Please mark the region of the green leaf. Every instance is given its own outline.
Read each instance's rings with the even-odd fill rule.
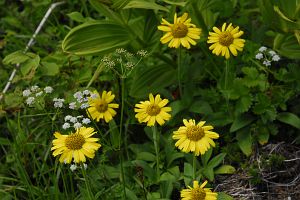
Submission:
[[[216,174],[231,174],[235,173],[236,170],[233,166],[229,165],[223,165],[219,167],[213,172]]]
[[[50,62],[52,63],[48,62],[42,62],[41,65],[40,69],[43,75],[49,76],[53,76],[58,74],[59,72],[59,67],[56,63]]]
[[[194,101],[194,103],[190,106],[189,111],[191,112],[203,114],[205,115],[213,112],[213,111],[209,103],[205,101]]]
[[[238,113],[242,113],[246,112],[250,109],[252,102],[252,97],[249,95],[245,96],[243,96],[237,101],[236,106],[236,112]]]
[[[132,0],[122,9],[136,8],[149,9],[158,10],[162,10],[168,12],[170,11],[165,7],[160,5],[153,2],[146,1],[140,0]]]
[[[296,115],[292,113],[288,112],[282,112],[277,115],[277,120],[281,121],[282,122],[290,125],[298,129],[300,129],[300,118]]]
[[[233,197],[230,196],[223,192],[218,192],[217,200],[234,200]]]
[[[214,179],[214,173],[213,168],[205,167],[203,171],[203,175],[206,177],[211,181],[215,180]]]
[[[15,52],[14,52],[6,56],[3,60],[3,64],[7,65],[8,64],[15,64],[22,63],[28,60],[29,59],[31,58],[26,54],[21,51],[17,51]]]
[[[242,151],[246,156],[250,156],[252,152],[252,138],[250,130],[247,128],[245,128],[238,131],[236,136],[238,143],[239,146]]]
[[[212,148],[211,148],[207,151],[206,151],[204,155],[201,155],[201,160],[203,165],[206,166],[208,162],[211,157],[212,153]]]
[[[185,162],[184,165],[184,181],[186,186],[190,185],[191,181],[192,181],[193,173],[193,168],[191,164]]]
[[[92,22],[87,22],[72,29],[63,40],[62,47],[63,51],[71,53],[78,55],[93,55],[98,54],[96,55],[108,53],[113,51],[117,48],[123,47],[130,42],[130,35],[126,29],[119,25],[113,22],[105,21],[96,21]]]
[[[125,191],[126,189],[126,197],[131,200],[138,200],[138,198],[134,192],[126,187]]]
[[[71,17],[69,18],[77,22],[85,22],[86,20],[82,15],[81,13],[77,12],[73,12],[66,15],[69,17]]]
[[[150,92],[155,93],[159,91],[159,90],[172,84],[176,79],[176,70],[167,65],[157,65],[159,66],[146,67],[137,71],[133,79],[133,82],[130,91],[130,95],[134,97],[143,97],[147,96]]]
[[[234,132],[248,125],[255,120],[254,119],[252,116],[246,115],[239,115],[239,117],[238,115],[232,124],[230,128],[230,132]]]
[[[274,40],[274,41],[273,45],[275,50],[276,50],[282,55],[291,59],[300,59],[300,47],[299,43],[297,39],[293,34],[286,35],[281,34],[277,34]]]
[[[38,55],[30,53],[26,53],[30,56],[29,59],[20,65],[20,70],[22,75],[24,76],[28,74],[31,70],[35,70],[39,65],[40,61],[40,57]]]
[[[269,139],[269,134],[270,136],[268,128],[265,126],[260,126],[258,130],[257,137],[258,138],[258,142],[262,145],[266,144],[267,143]]]
[[[156,156],[151,153],[147,152],[141,152],[137,154],[137,158],[135,159],[149,161],[154,161],[156,160]]]
[[[226,153],[221,153],[211,159],[208,164],[207,167],[210,168],[214,168],[220,164],[223,160],[226,155]]]

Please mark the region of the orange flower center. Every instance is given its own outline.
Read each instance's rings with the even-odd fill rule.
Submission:
[[[190,199],[195,200],[205,200],[206,194],[204,190],[205,189],[203,189],[199,187],[200,188],[194,188],[191,190],[191,194],[192,198]]]
[[[151,116],[155,116],[159,114],[161,110],[161,109],[158,105],[154,104],[150,104],[147,108],[146,110],[147,114]]]
[[[193,141],[197,141],[204,137],[205,134],[203,128],[201,127],[195,126],[191,126],[187,128],[186,135],[188,139]]]
[[[219,43],[224,46],[230,46],[233,42],[234,39],[231,33],[227,31],[223,32],[219,35]]]
[[[80,134],[76,133],[74,134],[68,135],[66,139],[65,140],[65,146],[69,149],[73,150],[77,150],[81,149],[83,145],[85,142],[84,136]]]
[[[97,103],[96,108],[98,112],[103,113],[106,111],[107,111],[108,107],[108,105],[105,100],[100,99]]]
[[[186,36],[188,32],[188,27],[182,23],[177,23],[173,25],[172,30],[172,34],[174,38],[182,38]]]

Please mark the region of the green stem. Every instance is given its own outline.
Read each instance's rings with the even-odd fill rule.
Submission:
[[[230,115],[229,108],[229,102],[228,87],[227,89],[228,85],[228,81],[229,65],[229,60],[226,60],[225,63],[225,80],[224,87],[226,94],[225,98],[226,100],[227,110]]]
[[[193,180],[195,180],[196,176],[196,156],[194,152],[193,154]]]
[[[88,199],[93,200],[94,198],[91,191],[91,187],[86,175],[86,169],[85,171],[84,166],[82,162],[81,164],[81,168],[85,183],[86,188],[88,193]]]
[[[121,175],[123,190],[124,199],[126,199],[126,192],[125,177],[124,172],[123,159],[123,155],[121,149],[122,142],[121,144],[123,128],[124,107],[125,91],[125,84],[124,80],[126,80],[122,78],[120,79],[121,89],[121,109],[120,118],[119,135],[119,148],[121,171]],[[124,138],[125,140],[127,139],[125,138]]]
[[[178,61],[177,65],[178,64],[177,75],[178,77],[177,76],[178,80],[179,94],[180,98],[182,95],[182,90],[181,75],[181,47],[179,47],[177,54]]]
[[[159,145],[158,147],[159,141],[159,137],[156,126],[155,124],[153,127],[152,125],[153,139],[154,145],[156,157],[156,173],[157,181],[158,181],[160,176],[159,163]]]

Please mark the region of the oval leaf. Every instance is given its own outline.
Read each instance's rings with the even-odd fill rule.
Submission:
[[[72,29],[67,35],[62,43],[62,47],[63,51],[71,53],[78,55],[87,55],[102,54],[107,53],[113,51],[117,48],[123,47],[130,42],[130,35],[126,29],[116,23],[104,21],[95,21],[93,22],[88,22],[78,26]]]
[[[286,112],[282,112],[277,115],[277,120],[295,127],[295,128],[300,129],[300,118],[296,115],[292,113]]]

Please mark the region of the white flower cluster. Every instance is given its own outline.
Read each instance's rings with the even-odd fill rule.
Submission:
[[[272,61],[276,62],[280,60],[280,56],[274,51],[272,50],[268,50],[267,47],[262,46],[262,47],[259,48],[259,52],[257,53],[255,57],[257,60],[261,60],[265,66],[270,66]]]
[[[34,104],[36,101],[36,97],[39,97],[43,95],[44,93],[49,94],[53,92],[53,88],[49,86],[47,86],[43,89],[42,90],[39,86],[35,85],[33,87],[32,85],[29,89],[25,89],[22,93],[23,97],[27,97],[26,102],[26,104],[30,106]]]
[[[65,100],[60,98],[55,98],[53,99],[54,105],[54,107],[57,108],[62,108],[63,106],[63,104]]]
[[[137,55],[140,55],[138,56],[144,57],[148,56],[148,52],[145,50],[139,50],[138,52],[137,50]]]
[[[74,93],[73,97],[74,97],[76,101],[69,103],[69,108],[74,110],[74,109],[78,108],[83,109],[85,109],[89,107],[88,100],[90,98],[97,98],[97,95],[93,93],[88,90],[84,90],[83,92],[79,91],[75,93]]]
[[[81,168],[82,167],[75,164],[71,164],[70,169],[73,173],[77,168]],[[87,164],[85,163],[83,163],[84,170],[88,169],[87,168]]]
[[[66,130],[67,129],[71,127],[71,123],[74,129],[78,129],[78,128],[82,127],[83,124],[88,124],[92,121],[88,118],[84,118],[82,115],[76,116],[67,115],[66,117],[65,115],[64,121],[65,119],[65,123],[63,124],[62,128]]]

